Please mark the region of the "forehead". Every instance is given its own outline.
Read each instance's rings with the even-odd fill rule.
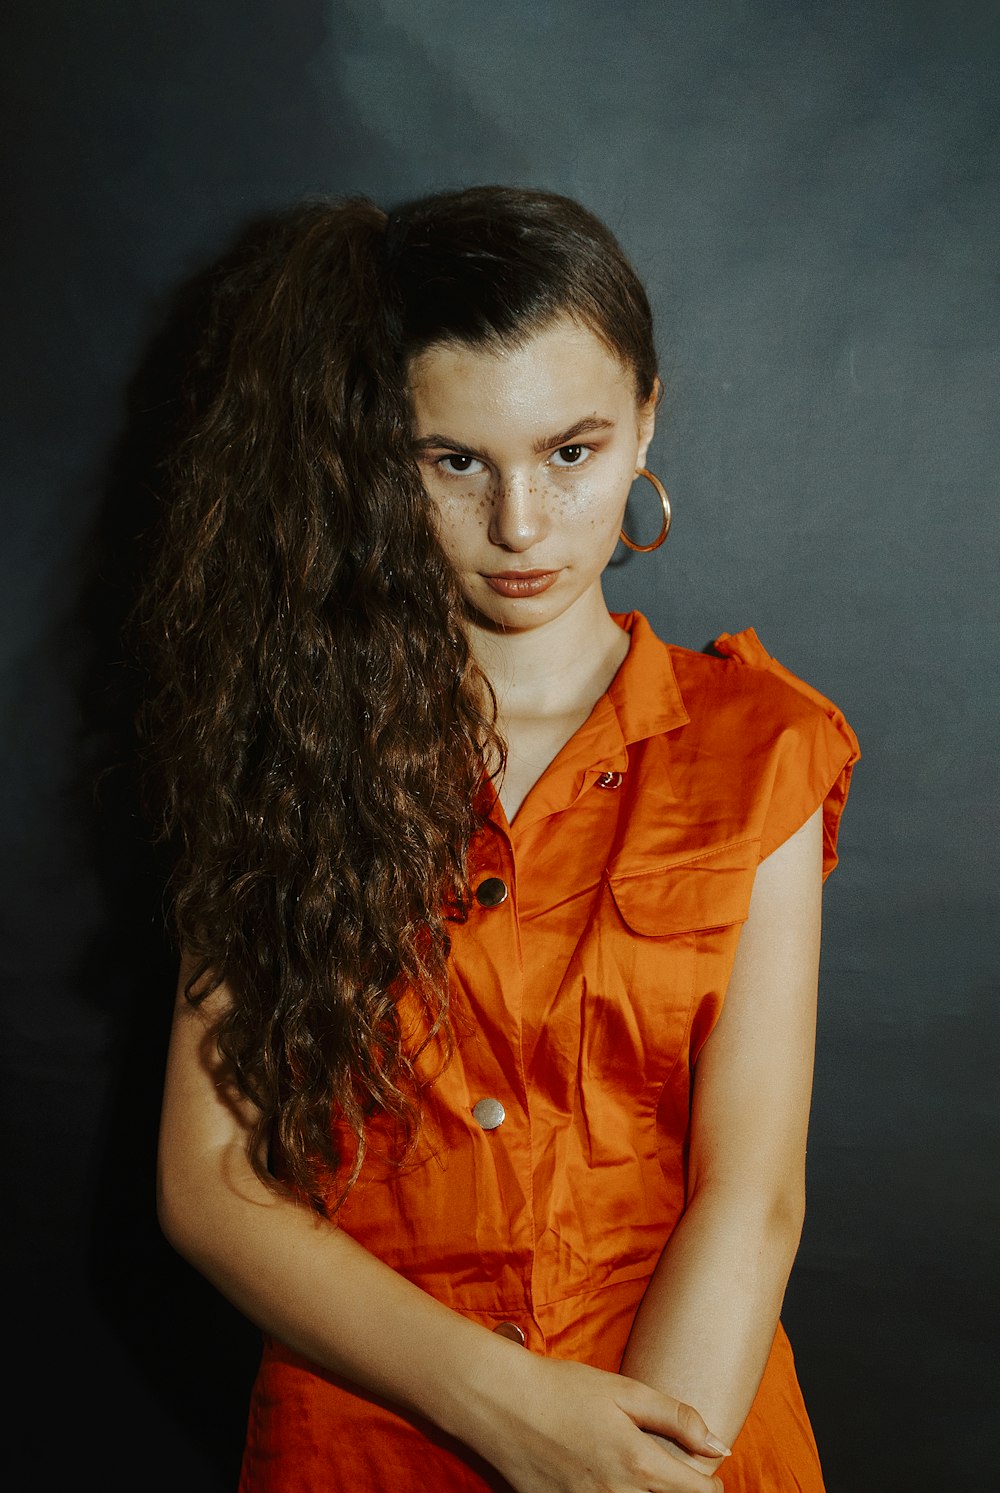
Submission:
[[[554,430],[595,412],[614,418],[635,407],[634,376],[589,328],[569,318],[560,318],[531,335],[522,345],[512,348],[473,347],[456,343],[436,344],[414,359],[409,370],[409,391],[416,435],[436,431],[457,438],[487,421],[495,432],[498,419],[529,432],[536,427]]]

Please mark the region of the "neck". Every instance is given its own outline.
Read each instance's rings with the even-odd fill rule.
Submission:
[[[612,620],[599,585],[580,598],[567,612],[538,628],[515,632],[500,632],[471,624],[470,639],[474,656],[497,693],[501,724],[583,712],[588,713],[610,684],[629,649],[629,636]]]

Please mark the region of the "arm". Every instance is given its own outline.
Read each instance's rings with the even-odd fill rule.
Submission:
[[[636,1316],[621,1371],[697,1405],[713,1428],[732,1444],[749,1411],[770,1350],[803,1221],[805,1145],[812,1080],[820,932],[822,813],[819,809],[804,826],[758,866],[748,919],[742,930],[722,1013],[697,1062],[694,1079],[687,1208],[665,1249]],[[717,1466],[698,1457],[696,1466]]]
[[[224,988],[193,1009],[182,995],[187,969],[182,969],[167,1070],[159,1155],[159,1208],[162,1227],[172,1243],[253,1321],[319,1365],[429,1420],[482,1454],[522,1493],[575,1493],[595,1487],[701,1493],[718,1486],[703,1473],[682,1465],[639,1427],[678,1439],[692,1451],[712,1452],[699,1416],[649,1387],[587,1366],[542,1359],[445,1307],[374,1257],[342,1230],[266,1184],[253,1171],[247,1149],[253,1110],[232,1088],[215,1042],[214,1025],[228,1000]]]

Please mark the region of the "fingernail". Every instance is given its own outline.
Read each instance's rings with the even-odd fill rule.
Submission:
[[[721,1456],[728,1456],[732,1454],[731,1449],[727,1446],[716,1436],[709,1432],[705,1436],[706,1443],[712,1451]]]

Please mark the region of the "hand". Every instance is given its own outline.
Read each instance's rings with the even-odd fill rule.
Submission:
[[[495,1403],[491,1426],[476,1446],[519,1493],[723,1493],[720,1480],[681,1460],[656,1435],[667,1437],[689,1453],[717,1459],[727,1449],[709,1433],[698,1411],[637,1381],[575,1362],[545,1359],[526,1352],[505,1381],[501,1405]]]

